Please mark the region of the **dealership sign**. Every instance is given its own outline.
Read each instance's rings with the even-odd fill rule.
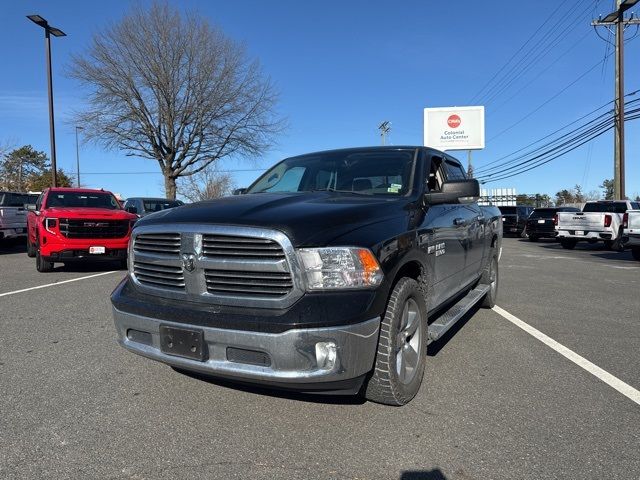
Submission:
[[[450,107],[424,108],[424,145],[441,150],[468,150],[483,149],[485,145],[484,118],[484,106],[470,106],[466,107]]]

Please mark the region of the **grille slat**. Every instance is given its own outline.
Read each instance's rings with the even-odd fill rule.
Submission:
[[[290,273],[249,272],[243,271],[229,271],[213,270],[207,269],[205,272],[205,277],[208,293],[224,293],[240,295],[281,296],[288,294],[293,287],[293,283]]]
[[[135,237],[134,246],[134,252],[144,252],[172,256],[179,256],[181,243],[181,237],[179,233],[169,233],[157,234],[151,233],[149,234],[140,234]]]
[[[67,238],[123,238],[129,233],[129,220],[113,220],[91,219],[78,219],[60,218],[59,223],[59,229],[61,234]]]
[[[140,283],[149,285],[157,288],[158,287],[174,289],[185,289],[184,273],[181,267],[170,266],[166,265],[159,265],[136,261],[134,261],[133,266],[134,274]]]
[[[284,258],[285,254],[280,245],[273,240],[257,237],[249,237],[218,235],[203,235],[203,255],[207,257],[217,258],[221,257],[242,258],[254,258],[277,259]]]

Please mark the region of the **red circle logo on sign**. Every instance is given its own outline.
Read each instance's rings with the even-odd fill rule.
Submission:
[[[459,127],[461,123],[461,118],[457,115],[455,114],[448,116],[447,123],[450,128],[455,128]]]

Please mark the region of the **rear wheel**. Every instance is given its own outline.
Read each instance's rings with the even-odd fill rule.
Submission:
[[[573,239],[561,239],[560,241],[561,245],[564,249],[568,249],[570,250],[574,249],[577,243],[577,241]]]
[[[531,234],[529,234],[528,239],[532,242],[537,242],[539,238],[538,236]]]
[[[27,236],[27,253],[28,257],[32,258],[36,256],[36,248],[34,244],[30,242],[29,238]]]
[[[36,253],[36,265],[37,271],[42,272],[49,272],[53,270],[54,263],[49,261],[46,261],[41,255],[39,251],[39,249]]]
[[[631,252],[632,250],[632,255],[635,260],[640,261],[640,247],[632,247]]]
[[[485,285],[489,285],[489,290],[482,301],[482,307],[487,308],[494,308],[497,296],[499,284],[499,273],[498,260],[496,255],[492,253],[489,264],[484,271],[480,283]]]
[[[406,404],[415,397],[421,385],[424,373],[427,341],[427,310],[424,296],[416,280],[406,277],[399,280],[391,293],[381,326],[374,370],[367,382],[365,389],[365,395],[368,400],[388,405],[399,406]]]

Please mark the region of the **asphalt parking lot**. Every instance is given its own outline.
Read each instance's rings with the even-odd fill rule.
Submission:
[[[189,377],[123,350],[116,343],[108,295],[126,273],[108,265],[87,265],[40,275],[20,245],[2,245],[0,251],[0,478],[338,478],[413,479],[640,479],[640,404],[494,311],[478,309],[442,340],[431,345],[423,387],[416,398],[404,408],[391,408],[347,397],[316,397],[282,393]],[[498,306],[556,341],[635,390],[640,388],[640,264],[627,252],[622,254],[582,245],[570,252],[553,242],[532,243],[519,239],[504,239]]]

